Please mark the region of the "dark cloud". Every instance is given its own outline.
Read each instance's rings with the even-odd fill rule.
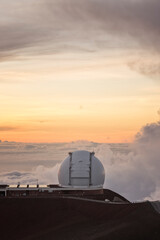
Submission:
[[[17,127],[4,126],[0,126],[0,131],[14,131],[18,129]]]
[[[4,184],[18,184],[19,181],[22,184],[29,184],[34,183],[35,185],[36,181],[36,177],[34,177],[32,173],[28,172],[22,172],[14,171],[12,172],[8,172],[3,174],[3,173],[1,174],[0,172],[0,183],[2,184],[6,183]]]
[[[160,78],[160,58],[157,63],[155,60],[153,60],[148,62],[143,59],[136,59],[138,60],[130,61],[128,64],[128,65],[131,69],[136,71],[140,73],[141,74],[148,76],[151,78],[159,80]]]
[[[18,177],[16,178],[30,174],[28,173],[23,173],[16,171],[12,172],[6,173],[1,175],[5,177],[7,176],[12,178],[13,177]]]
[[[145,61],[146,56],[142,57],[141,60],[132,60],[128,65],[131,69],[155,79],[160,79],[160,44],[159,46],[160,38],[160,0],[141,0],[137,1],[131,0],[119,0],[121,1],[113,0],[94,0],[80,1],[76,0],[64,1],[59,1],[56,5],[54,1],[48,0],[46,5],[49,9],[50,15],[57,16],[58,24],[62,25],[66,31],[64,38],[69,39],[68,35],[72,36],[72,40],[79,44],[86,43],[90,43],[93,49],[97,50],[100,48],[104,50],[108,48],[134,49],[138,51],[138,55],[141,56],[141,52],[147,52],[149,58],[156,55],[157,60],[153,59],[148,62]],[[58,10],[55,13],[55,4]]]
[[[36,146],[34,145],[29,144],[25,146],[25,150],[26,149],[30,150],[31,148],[31,150],[36,148]]]
[[[94,53],[100,49],[105,51],[106,48],[134,49],[141,55],[141,51],[146,52],[153,56],[155,53],[158,57],[158,62],[153,59],[150,63],[146,63],[142,58],[141,61],[134,60],[127,65],[132,69],[153,78],[160,78],[160,28],[160,0],[80,0],[41,0],[37,1],[31,0],[27,1],[11,0],[0,0],[1,6],[0,13],[1,17],[0,24],[0,61],[8,61],[27,56],[49,54],[71,51],[77,51]]]
[[[148,145],[148,143],[155,146],[156,145],[160,143],[160,122],[158,122],[156,123],[148,124],[142,128],[140,132],[136,135],[136,143],[137,141],[139,145],[142,144],[142,146],[147,143]]]
[[[0,150],[4,149],[2,150],[7,149],[11,149],[9,150],[13,149],[16,149],[16,146],[12,145],[3,145],[3,143],[0,147]],[[1,155],[1,151],[0,153]]]
[[[102,47],[117,47],[134,46],[135,42],[139,44],[141,48],[149,48],[150,51],[159,51],[160,47],[159,43],[160,39],[160,13],[160,0],[142,0],[136,1],[118,0],[62,0],[58,1],[52,0],[41,0],[36,3],[32,0],[28,1],[14,1],[8,0],[5,2],[1,0],[3,4],[1,10],[2,20],[4,16],[6,21],[1,21],[0,26],[0,31],[1,39],[0,43],[1,59],[9,58],[22,53],[20,52],[32,54],[35,53],[39,54],[48,53],[53,53],[57,51],[63,51],[72,48],[76,48],[80,49],[84,46],[89,49],[92,44],[94,48],[92,49]],[[12,8],[12,15],[10,11],[10,3]]]

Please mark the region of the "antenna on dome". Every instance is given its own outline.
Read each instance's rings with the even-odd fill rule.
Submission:
[[[36,179],[37,183],[37,187],[38,189],[39,185],[38,179]]]
[[[72,161],[72,152],[69,152],[70,161],[69,162],[69,185],[71,185],[71,175]]]

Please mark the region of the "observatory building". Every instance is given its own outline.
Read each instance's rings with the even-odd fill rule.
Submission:
[[[29,184],[25,185],[18,184],[16,185],[0,185],[0,197],[59,197],[73,197],[93,199],[100,200],[104,201],[105,200],[113,202],[129,202],[125,198],[109,189],[104,189],[103,186],[105,178],[105,171],[103,166],[99,159],[96,157],[94,152],[90,152],[82,150],[80,151],[70,152],[67,157],[62,163],[59,170],[58,176],[59,184],[38,185],[40,184],[32,185]]]
[[[104,167],[103,166],[99,159],[95,157],[94,152],[82,151],[75,151],[74,153],[70,152],[68,157],[62,162],[59,172],[58,177],[60,186],[64,187],[83,188],[102,188],[104,183],[105,175]]]
[[[132,239],[160,239],[160,232],[159,228],[160,224],[159,211],[160,207],[158,202],[148,202],[131,203],[117,193],[103,187],[105,177],[105,173],[103,165],[93,152],[83,151],[76,151],[69,154],[60,166],[58,176],[59,184],[41,185],[0,185],[0,202],[1,226],[0,239],[6,240],[10,239],[14,240],[35,239],[33,240],[46,239],[85,239],[89,237],[96,239],[108,239],[113,240],[121,239],[125,240]]]

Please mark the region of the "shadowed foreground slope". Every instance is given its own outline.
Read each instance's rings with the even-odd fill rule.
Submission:
[[[3,240],[9,239],[14,240],[42,240],[65,239],[69,240],[74,239],[76,240],[81,239],[98,239],[119,240],[123,239],[135,240],[139,239],[160,240],[160,214],[157,213],[149,202],[132,204],[128,203],[124,204],[114,204],[91,200],[68,198],[0,198],[0,239]]]

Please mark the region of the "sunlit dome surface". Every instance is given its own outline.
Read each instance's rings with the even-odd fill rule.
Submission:
[[[76,151],[72,153],[69,153],[69,155],[62,163],[58,174],[59,184],[64,187],[102,187],[104,183],[105,175],[104,167],[103,166],[99,159],[94,156],[94,153],[91,153],[87,151]]]

